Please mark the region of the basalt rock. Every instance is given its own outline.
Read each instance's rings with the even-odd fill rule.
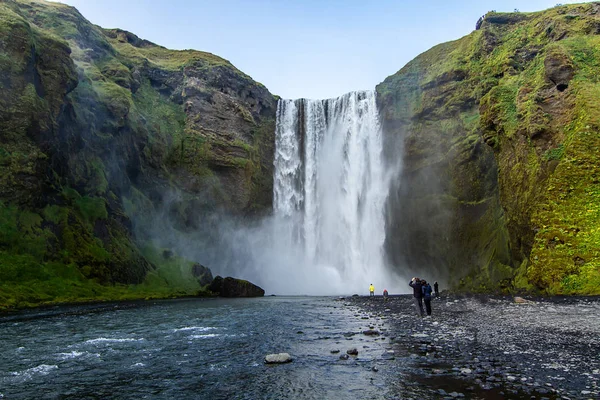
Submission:
[[[216,276],[208,288],[211,292],[217,293],[222,297],[260,297],[264,296],[265,291],[260,287],[245,280],[229,277],[223,278],[220,276]]]

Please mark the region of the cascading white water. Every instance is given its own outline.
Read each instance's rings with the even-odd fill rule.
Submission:
[[[274,187],[274,207],[279,246],[291,246],[295,255],[279,268],[290,269],[290,276],[294,281],[292,287],[302,287],[302,293],[315,294],[308,288],[314,287],[316,291],[334,293],[364,292],[371,282],[383,290],[382,286],[390,284],[393,278],[386,269],[383,248],[385,237],[384,208],[389,186],[382,160],[382,137],[374,91],[350,92],[336,99],[322,100],[279,100],[277,116]],[[326,279],[325,286],[310,281]],[[296,268],[301,268],[305,273],[298,272]]]

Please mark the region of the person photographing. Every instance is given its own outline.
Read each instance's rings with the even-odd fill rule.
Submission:
[[[414,303],[420,316],[422,317],[424,316],[423,301],[423,296],[421,280],[417,277],[413,277],[409,284],[413,289]]]

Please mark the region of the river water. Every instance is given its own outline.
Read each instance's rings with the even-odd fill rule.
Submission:
[[[391,351],[386,338],[366,336],[361,333],[370,327],[383,330],[384,321],[346,305],[334,298],[316,297],[267,297],[254,299],[195,299],[62,307],[27,311],[0,317],[0,398],[11,399],[171,399],[261,399],[304,398],[308,399],[365,398],[374,399],[395,397],[390,391],[389,379],[393,378],[392,370],[384,367],[390,358]],[[265,354],[287,352],[295,359],[290,364],[264,365]],[[340,355],[355,346],[359,352],[357,357],[341,360]]]

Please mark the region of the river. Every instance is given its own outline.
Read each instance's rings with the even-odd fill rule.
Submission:
[[[24,311],[0,317],[0,398],[13,399],[171,399],[257,399],[304,398],[308,399],[365,398],[375,399],[393,397],[388,380],[393,378],[392,368],[381,368],[393,358],[385,337],[370,337],[361,333],[370,326],[381,330],[385,324],[382,319],[365,315],[356,307],[344,307],[337,298],[315,297],[267,297],[254,299],[191,299],[95,305],[66,306]],[[264,365],[265,354],[287,352],[294,358],[290,364]],[[341,361],[340,356],[353,346],[359,350],[358,356]]]

